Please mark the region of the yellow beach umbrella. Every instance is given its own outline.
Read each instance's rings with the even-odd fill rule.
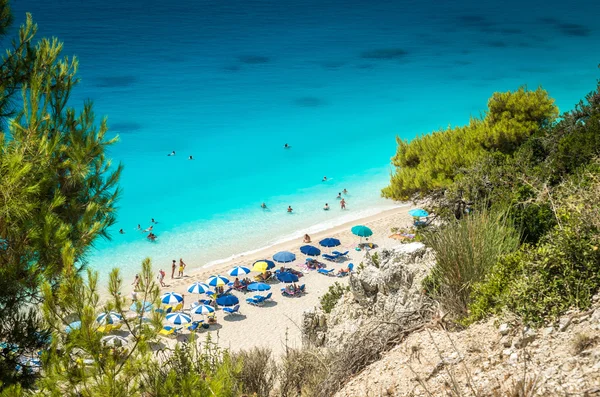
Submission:
[[[252,270],[254,271],[263,273],[264,272],[269,268],[269,264],[267,262],[263,261],[259,261],[253,264]]]

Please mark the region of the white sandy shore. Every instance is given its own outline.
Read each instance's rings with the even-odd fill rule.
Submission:
[[[217,340],[221,346],[234,350],[251,348],[255,346],[271,348],[276,356],[282,353],[286,344],[291,347],[299,347],[301,343],[300,323],[302,319],[302,313],[306,310],[319,305],[319,299],[336,280],[347,284],[347,278],[329,277],[319,274],[315,271],[306,271],[298,284],[305,284],[307,293],[300,297],[283,297],[279,289],[285,284],[277,283],[272,285],[273,298],[271,303],[258,307],[247,304],[245,299],[254,295],[254,293],[233,292],[240,299],[240,315],[224,316],[221,310],[217,311],[218,325],[211,325],[210,329],[201,331],[198,336],[203,339],[208,331],[212,334],[213,341]],[[378,245],[377,251],[399,245],[398,241],[389,238],[392,227],[404,227],[410,225],[412,218],[407,212],[411,207],[407,206],[390,210],[318,233],[311,236],[314,245],[318,246],[318,241],[326,237],[334,237],[340,239],[342,245],[336,249],[342,251],[350,251],[349,260],[338,264],[319,259],[328,264],[328,268],[339,269],[353,263],[357,266],[363,259],[365,251],[358,251],[354,249],[360,240],[349,231],[352,226],[362,224],[371,228],[374,234],[369,240]],[[284,266],[302,270],[299,265],[305,262],[305,256],[298,251],[303,242],[299,240],[284,243],[209,268],[202,268],[187,272],[183,278],[170,279],[170,268],[165,279],[166,287],[162,288],[162,292],[174,291],[185,295],[186,307],[199,296],[187,293],[188,286],[195,281],[205,282],[209,276],[216,274],[227,275],[230,269],[239,265],[250,266],[258,259],[270,258],[278,251],[290,251],[296,254],[297,260],[293,263]],[[185,332],[178,340],[187,338]]]

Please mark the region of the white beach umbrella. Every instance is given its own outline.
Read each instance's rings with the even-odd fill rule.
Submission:
[[[206,305],[200,305],[195,308],[193,313],[196,314],[207,315],[215,312],[215,310],[212,306]]]
[[[161,296],[161,303],[171,305],[180,303],[183,301],[183,297],[181,294],[173,292],[169,292],[164,294]]]
[[[207,284],[199,282],[195,282],[189,286],[187,290],[189,293],[198,294],[202,294],[206,293],[206,291],[210,290],[210,288]]]
[[[109,335],[104,337],[100,340],[107,346],[123,346],[129,343],[129,342],[126,338],[116,335]]]
[[[118,321],[122,320],[122,316],[119,314],[115,312],[114,311],[102,313],[96,318],[96,322],[101,323],[99,324],[107,323],[111,324]]]
[[[175,325],[179,325],[186,324],[190,323],[192,320],[190,316],[184,313],[178,312],[174,313],[171,313],[166,315],[166,320]]]

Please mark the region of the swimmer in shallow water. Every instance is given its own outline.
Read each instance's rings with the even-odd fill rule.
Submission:
[[[348,194],[348,193],[347,189],[345,189],[342,191],[344,195]]]
[[[326,210],[326,211],[330,209],[329,205],[327,204],[329,203],[325,203],[325,205],[323,209]]]
[[[189,160],[193,160],[193,156],[191,154],[189,157]]]
[[[122,229],[120,229],[119,232],[121,234],[125,234],[124,230]]]
[[[326,182],[327,181],[327,177],[325,175],[322,180],[322,182]]]
[[[294,212],[293,211],[292,207],[290,206],[288,206],[287,212],[290,213]]]
[[[263,202],[261,205],[262,210],[263,209],[266,209],[267,207],[266,203]]]
[[[285,149],[288,149],[292,146],[289,146],[286,142],[284,146]]]
[[[177,154],[175,153],[177,152],[173,151],[166,156],[174,156]]]
[[[342,198],[341,193],[338,193],[338,196],[335,198],[340,199]]]

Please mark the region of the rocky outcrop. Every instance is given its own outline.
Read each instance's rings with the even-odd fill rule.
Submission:
[[[433,263],[432,253],[420,243],[403,244],[392,250],[383,250],[376,256],[369,256],[348,279],[350,290],[340,299],[329,315],[317,309],[305,313],[303,323],[303,338],[306,345],[339,349],[357,337],[360,332],[378,333],[395,332],[429,316],[431,312],[431,301],[422,294],[420,286],[422,280],[429,271]]]
[[[598,303],[589,311],[568,313],[556,325],[540,329],[525,328],[517,323],[503,322],[493,319],[473,325],[459,332],[448,332],[438,327],[431,327],[411,334],[401,343],[348,382],[335,396],[346,397],[368,395],[401,396],[475,395],[482,396],[550,396],[567,395],[590,396],[600,395],[600,306]]]

